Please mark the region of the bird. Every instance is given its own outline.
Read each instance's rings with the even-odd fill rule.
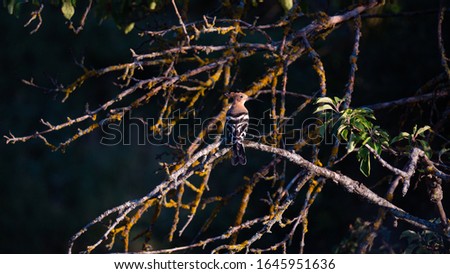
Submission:
[[[240,92],[230,92],[226,97],[233,99],[233,101],[226,115],[226,138],[227,144],[231,144],[232,148],[232,157],[231,162],[233,166],[239,165],[246,165],[247,159],[245,153],[245,149],[243,143],[248,129],[249,121],[249,112],[245,106],[245,102],[252,99],[245,94]]]

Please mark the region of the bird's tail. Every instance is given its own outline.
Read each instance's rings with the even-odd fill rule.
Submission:
[[[243,144],[239,142],[237,142],[233,144],[232,151],[233,149],[232,161],[231,161],[233,166],[239,165],[244,165],[247,163],[247,159],[245,154],[245,150]]]

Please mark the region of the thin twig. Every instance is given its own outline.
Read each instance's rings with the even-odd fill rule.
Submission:
[[[322,62],[318,53],[313,49],[308,40],[307,36],[303,36],[302,39],[303,43],[305,47],[309,53],[310,56],[313,60],[314,64],[314,68],[320,80],[320,84],[321,96],[326,96],[327,91],[326,82],[326,75],[323,63]]]
[[[41,13],[44,7],[44,5],[45,4],[41,3],[39,9],[35,11],[31,12],[31,16],[28,22],[24,24],[24,27],[26,27],[30,25],[35,19],[38,19],[38,23],[34,29],[29,33],[32,34],[33,34],[37,32],[41,26],[42,24],[42,18]]]
[[[198,159],[207,155],[219,146],[221,142],[216,142],[206,147],[192,156],[192,158],[184,165],[170,175],[168,179],[157,186],[151,192],[139,199],[133,200],[125,203],[112,209],[106,211],[83,228],[70,239],[68,252],[72,254],[72,249],[75,242],[79,237],[87,231],[87,229],[95,224],[100,222],[113,213],[119,212],[119,216],[115,220],[108,228],[100,239],[92,245],[88,246],[87,251],[88,253],[96,248],[107,239],[110,234],[117,226],[122,221],[123,221],[130,212],[150,199],[155,197],[161,199],[165,193],[172,189],[176,189],[183,181],[184,178],[190,177],[193,173],[193,171],[187,172]],[[211,162],[224,155],[229,149],[222,149],[220,153],[217,153],[208,160]]]
[[[82,17],[81,17],[79,26],[76,29],[74,26],[72,21],[70,21],[69,28],[69,29],[74,30],[72,31],[76,34],[79,34],[84,28],[86,21],[88,15],[90,11],[92,6],[93,0],[89,0],[89,3],[85,10]]]
[[[361,35],[361,19],[362,18],[359,17],[355,18],[355,40],[352,53],[349,59],[350,67],[349,79],[347,84],[345,93],[344,98],[343,109],[345,109],[349,108],[353,91],[354,91],[355,77],[355,76],[357,69],[357,61],[359,53],[359,47]]]
[[[185,25],[176,5],[175,0],[172,0],[172,4],[174,8],[176,14],[178,18],[179,22],[182,27],[182,28],[187,40],[187,43],[189,46],[190,42],[190,38]]]
[[[171,253],[180,251],[189,250],[198,247],[204,248],[207,244],[217,241],[228,239],[232,235],[238,231],[250,228],[256,224],[266,222],[268,218],[266,215],[265,217],[252,219],[238,226],[231,227],[224,233],[219,236],[209,238],[205,240],[194,243],[190,245],[158,250],[152,251],[145,251],[140,253],[152,254]]]
[[[374,156],[380,163],[382,166],[388,169],[395,174],[404,177],[402,178],[407,178],[408,176],[407,172],[404,171],[394,167],[391,165],[386,161],[371,147],[367,144],[365,144],[365,146]]]

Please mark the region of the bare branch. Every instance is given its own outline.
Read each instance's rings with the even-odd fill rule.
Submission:
[[[447,80],[449,80],[450,82],[450,69],[448,65],[448,63],[449,59],[447,58],[444,46],[444,41],[442,35],[442,24],[444,20],[445,11],[446,9],[445,4],[446,0],[440,0],[440,11],[438,15],[438,24],[437,28],[438,36],[438,41],[439,49],[441,57],[441,64],[447,76]]]
[[[403,105],[410,104],[418,103],[441,98],[445,98],[449,96],[449,95],[448,91],[444,90],[433,93],[423,94],[421,95],[408,97],[388,102],[373,104],[374,105],[369,105],[363,106],[374,110],[381,110],[387,108],[395,107]]]
[[[350,67],[349,79],[346,87],[346,91],[344,97],[345,100],[343,105],[343,109],[347,109],[350,105],[351,99],[352,94],[354,90],[355,79],[355,75],[357,70],[357,61],[359,53],[359,46],[361,35],[361,19],[362,18],[358,17],[355,20],[355,40],[352,53],[349,59]]]
[[[400,176],[404,178],[408,178],[408,174],[404,171],[394,167],[387,162],[371,147],[367,144],[365,146],[374,156],[380,163],[382,166],[388,169],[395,174]]]
[[[189,46],[190,42],[190,38],[185,25],[176,5],[175,0],[172,0],[172,4],[174,8],[176,14],[179,20],[180,26],[181,24],[184,33],[186,37],[187,43]]]
[[[30,33],[31,34],[33,34],[37,32],[41,26],[42,24],[42,18],[41,14],[45,4],[41,3],[39,9],[35,11],[31,12],[31,16],[28,22],[24,24],[24,28],[25,27],[29,26],[36,18],[38,21],[38,22],[36,26]]]
[[[409,162],[407,164],[405,168],[406,176],[404,176],[403,180],[403,184],[402,195],[405,196],[409,188],[410,184],[411,177],[414,175],[417,165],[418,159],[419,161],[419,156],[424,152],[417,148],[413,148],[410,154]]]
[[[71,29],[75,34],[79,34],[84,28],[84,26],[86,22],[87,17],[90,11],[92,6],[93,0],[89,0],[88,6],[86,7],[85,11],[82,16],[78,27],[74,27],[73,23],[71,20],[69,24],[69,29]]]
[[[139,199],[127,202],[121,205],[106,211],[99,216],[74,235],[69,242],[68,252],[72,254],[72,249],[75,242],[80,236],[86,232],[88,228],[102,221],[110,215],[117,212],[119,215],[115,220],[108,228],[100,239],[92,245],[88,246],[86,252],[90,253],[91,252],[107,239],[112,232],[127,216],[131,211],[144,204],[148,199],[155,198],[161,199],[168,192],[172,189],[176,189],[183,181],[183,179],[188,178],[193,174],[193,170],[189,170],[198,159],[209,154],[220,145],[220,141],[210,145],[198,152],[183,166],[172,173],[168,179],[157,186],[151,192]],[[213,155],[205,165],[210,164],[225,154],[230,149],[223,149]]]
[[[307,169],[312,173],[332,180],[344,188],[347,192],[355,194],[362,198],[370,203],[375,204],[381,207],[389,209],[391,213],[395,216],[419,227],[423,229],[437,230],[435,224],[418,218],[411,215],[376,194],[359,182],[352,179],[346,176],[316,165],[306,160],[299,155],[285,150],[258,143],[248,142],[245,147],[253,148],[259,150],[276,154],[286,158],[286,159]],[[414,154],[417,154],[417,157],[414,157],[408,166],[407,172],[408,174],[412,173],[410,168],[414,166],[414,161],[417,161],[419,151],[413,150]]]

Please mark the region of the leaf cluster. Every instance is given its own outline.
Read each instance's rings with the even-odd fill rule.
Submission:
[[[389,134],[378,126],[374,125],[372,121],[376,120],[372,110],[368,108],[350,108],[342,109],[344,99],[336,97],[332,98],[327,97],[323,97],[316,100],[317,107],[314,113],[318,113],[323,122],[320,131],[322,138],[327,131],[331,131],[332,134],[338,138],[339,142],[346,143],[347,154],[357,150],[358,161],[360,162],[360,171],[366,176],[370,176],[370,151],[366,146],[370,147],[379,155],[382,153],[383,147],[389,147]]]
[[[407,144],[406,149],[409,150],[413,147],[418,147],[425,151],[426,154],[430,159],[432,155],[432,151],[431,148],[429,144],[425,139],[425,132],[429,131],[430,132],[432,131],[430,126],[427,125],[423,127],[419,128],[418,128],[416,124],[413,128],[413,129],[412,133],[404,132],[399,133],[399,135],[393,138],[390,142],[390,144],[398,143],[399,142],[403,140],[407,140]]]
[[[448,246],[446,246],[445,241],[442,236],[434,232],[426,230],[418,232],[411,230],[405,230],[400,234],[400,239],[406,240],[407,244],[404,253],[410,254],[415,253],[437,254],[442,253],[449,253],[450,251]]]

